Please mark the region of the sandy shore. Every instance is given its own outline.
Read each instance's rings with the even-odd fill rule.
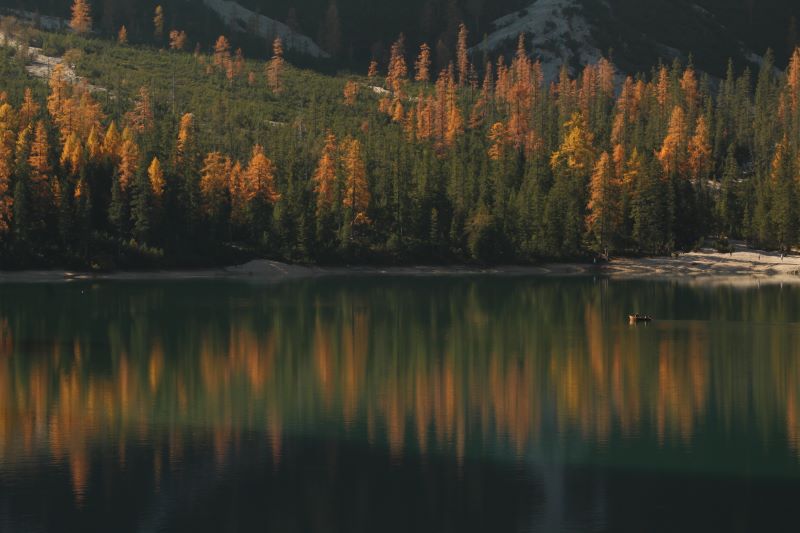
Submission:
[[[455,276],[482,275],[531,276],[599,276],[615,279],[638,279],[671,280],[699,283],[751,284],[764,282],[787,283],[800,283],[800,256],[782,256],[776,253],[751,250],[739,245],[733,254],[723,254],[710,250],[703,250],[674,257],[640,258],[623,258],[600,264],[547,264],[536,266],[501,266],[484,268],[465,266],[433,266],[381,267],[360,266],[348,267],[325,267],[294,265],[268,260],[258,260],[239,266],[216,269],[195,270],[119,272],[98,274],[51,270],[43,271],[0,272],[0,283],[95,280],[185,280],[222,279],[244,279],[256,281],[274,281],[332,276]]]

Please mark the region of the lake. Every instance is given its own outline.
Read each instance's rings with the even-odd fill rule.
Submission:
[[[0,532],[267,531],[286,532],[645,531],[796,531],[800,496],[800,286],[761,285],[746,288],[590,278],[471,277],[419,278],[325,278],[265,285],[238,281],[146,281],[0,285]],[[653,314],[655,322],[631,327],[626,319],[632,311]]]

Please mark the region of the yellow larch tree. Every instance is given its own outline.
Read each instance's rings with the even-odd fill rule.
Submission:
[[[352,210],[352,225],[360,225],[370,223],[367,213],[371,197],[367,181],[366,166],[362,153],[361,143],[357,139],[349,138],[344,141],[342,149],[343,153],[342,160],[345,178],[345,190],[343,200],[343,206]]]
[[[118,44],[123,45],[129,44],[128,43],[128,33],[127,29],[125,25],[122,25],[119,30],[118,33],[117,38]]]
[[[489,158],[494,161],[498,161],[502,159],[504,155],[507,136],[507,131],[505,125],[501,122],[497,122],[492,125],[488,134],[488,138],[491,144],[491,145],[488,151]]]
[[[72,18],[71,16],[70,25],[71,29],[77,33],[82,34],[90,32],[92,28],[91,8],[89,4],[88,0],[74,0],[71,10]]]
[[[104,156],[113,160],[117,158],[120,144],[121,143],[120,134],[114,121],[112,121],[107,129],[102,142],[102,152]]]
[[[201,174],[200,189],[204,202],[204,208],[208,217],[214,220],[218,219],[229,200],[229,178],[233,166],[230,158],[219,152],[211,152],[205,157]]]
[[[160,162],[158,158],[154,157],[148,169],[148,176],[150,188],[153,196],[156,200],[160,200],[163,196],[166,184],[163,170]]]
[[[30,88],[25,88],[24,93],[23,102],[18,113],[18,128],[21,130],[33,124],[34,120],[38,115],[41,107],[34,99]]]
[[[158,5],[155,9],[153,22],[154,26],[154,36],[156,40],[162,40],[164,33],[164,13],[162,5]]]
[[[713,161],[713,155],[711,146],[709,129],[705,117],[702,116],[698,118],[694,134],[688,144],[688,164],[689,178],[696,183],[708,177],[712,169]]]
[[[117,178],[119,183],[120,190],[124,193],[134,181],[139,168],[140,149],[133,139],[125,139],[120,143],[118,151]]]
[[[588,232],[593,235],[600,251],[607,255],[612,236],[616,233],[621,217],[619,201],[620,193],[617,181],[614,176],[614,171],[611,156],[606,152],[602,152],[594,168],[590,182],[590,195],[587,207],[588,212],[586,220]]]
[[[261,203],[272,204],[279,200],[281,196],[276,190],[275,179],[275,167],[271,160],[266,157],[262,146],[256,144],[253,148],[252,155],[244,175],[245,179],[245,187],[246,197],[249,202],[257,201]]]
[[[193,155],[194,147],[194,115],[191,113],[185,113],[181,118],[179,128],[176,150],[176,156],[175,158],[176,166],[180,167],[186,164]]]
[[[315,184],[315,192],[317,195],[317,215],[327,212],[333,205],[335,198],[336,191],[337,163],[337,155],[338,149],[336,136],[333,133],[329,132],[326,137],[325,143],[322,152],[313,180]]]
[[[675,106],[671,115],[667,134],[657,155],[664,172],[664,179],[680,171],[685,152],[687,132],[685,114],[681,106]]]
[[[53,199],[54,187],[50,180],[57,180],[52,174],[52,170],[49,157],[50,147],[47,133],[47,129],[44,121],[40,120],[36,124],[33,142],[30,149],[30,154],[28,159],[28,163],[30,170],[30,178],[31,188],[34,199],[34,203],[37,207],[35,210],[38,216],[42,216],[46,210],[48,203]]]

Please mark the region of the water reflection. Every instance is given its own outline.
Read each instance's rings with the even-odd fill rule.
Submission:
[[[0,503],[34,501],[23,496],[25,486],[68,479],[72,500],[64,505],[79,512],[93,498],[114,499],[113,491],[122,485],[144,496],[177,493],[207,478],[217,491],[259,481],[258,490],[283,502],[285,519],[295,503],[280,487],[294,487],[296,499],[320,506],[314,523],[272,524],[282,530],[327,530],[313,524],[339,523],[337,530],[375,529],[375,523],[353,525],[330,518],[331,479],[336,478],[336,491],[363,478],[345,507],[365,505],[367,487],[388,487],[386,478],[406,474],[418,485],[449,483],[452,501],[422,504],[418,516],[446,531],[448,523],[479,524],[485,513],[451,517],[476,503],[494,514],[504,512],[510,529],[520,529],[520,522],[555,528],[573,498],[563,466],[672,470],[755,476],[797,476],[800,450],[800,324],[800,289],[784,287],[694,289],[675,284],[620,283],[586,280],[450,280],[328,280],[266,286],[231,283],[113,283],[68,285],[0,286],[0,488]],[[608,518],[590,506],[610,507],[602,488],[592,492],[587,522],[602,525]],[[629,327],[623,318],[632,310],[645,310],[662,319],[648,326]],[[511,499],[490,505],[492,490],[529,500]],[[21,514],[0,511],[0,516],[19,527]],[[528,509],[538,497],[548,502],[544,509]],[[389,524],[419,525],[407,516]],[[302,465],[315,465],[316,478]]]

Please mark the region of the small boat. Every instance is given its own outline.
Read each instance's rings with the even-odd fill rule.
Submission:
[[[642,315],[636,314],[629,315],[629,323],[633,325],[641,323],[647,323],[652,322],[652,318],[646,315]]]

